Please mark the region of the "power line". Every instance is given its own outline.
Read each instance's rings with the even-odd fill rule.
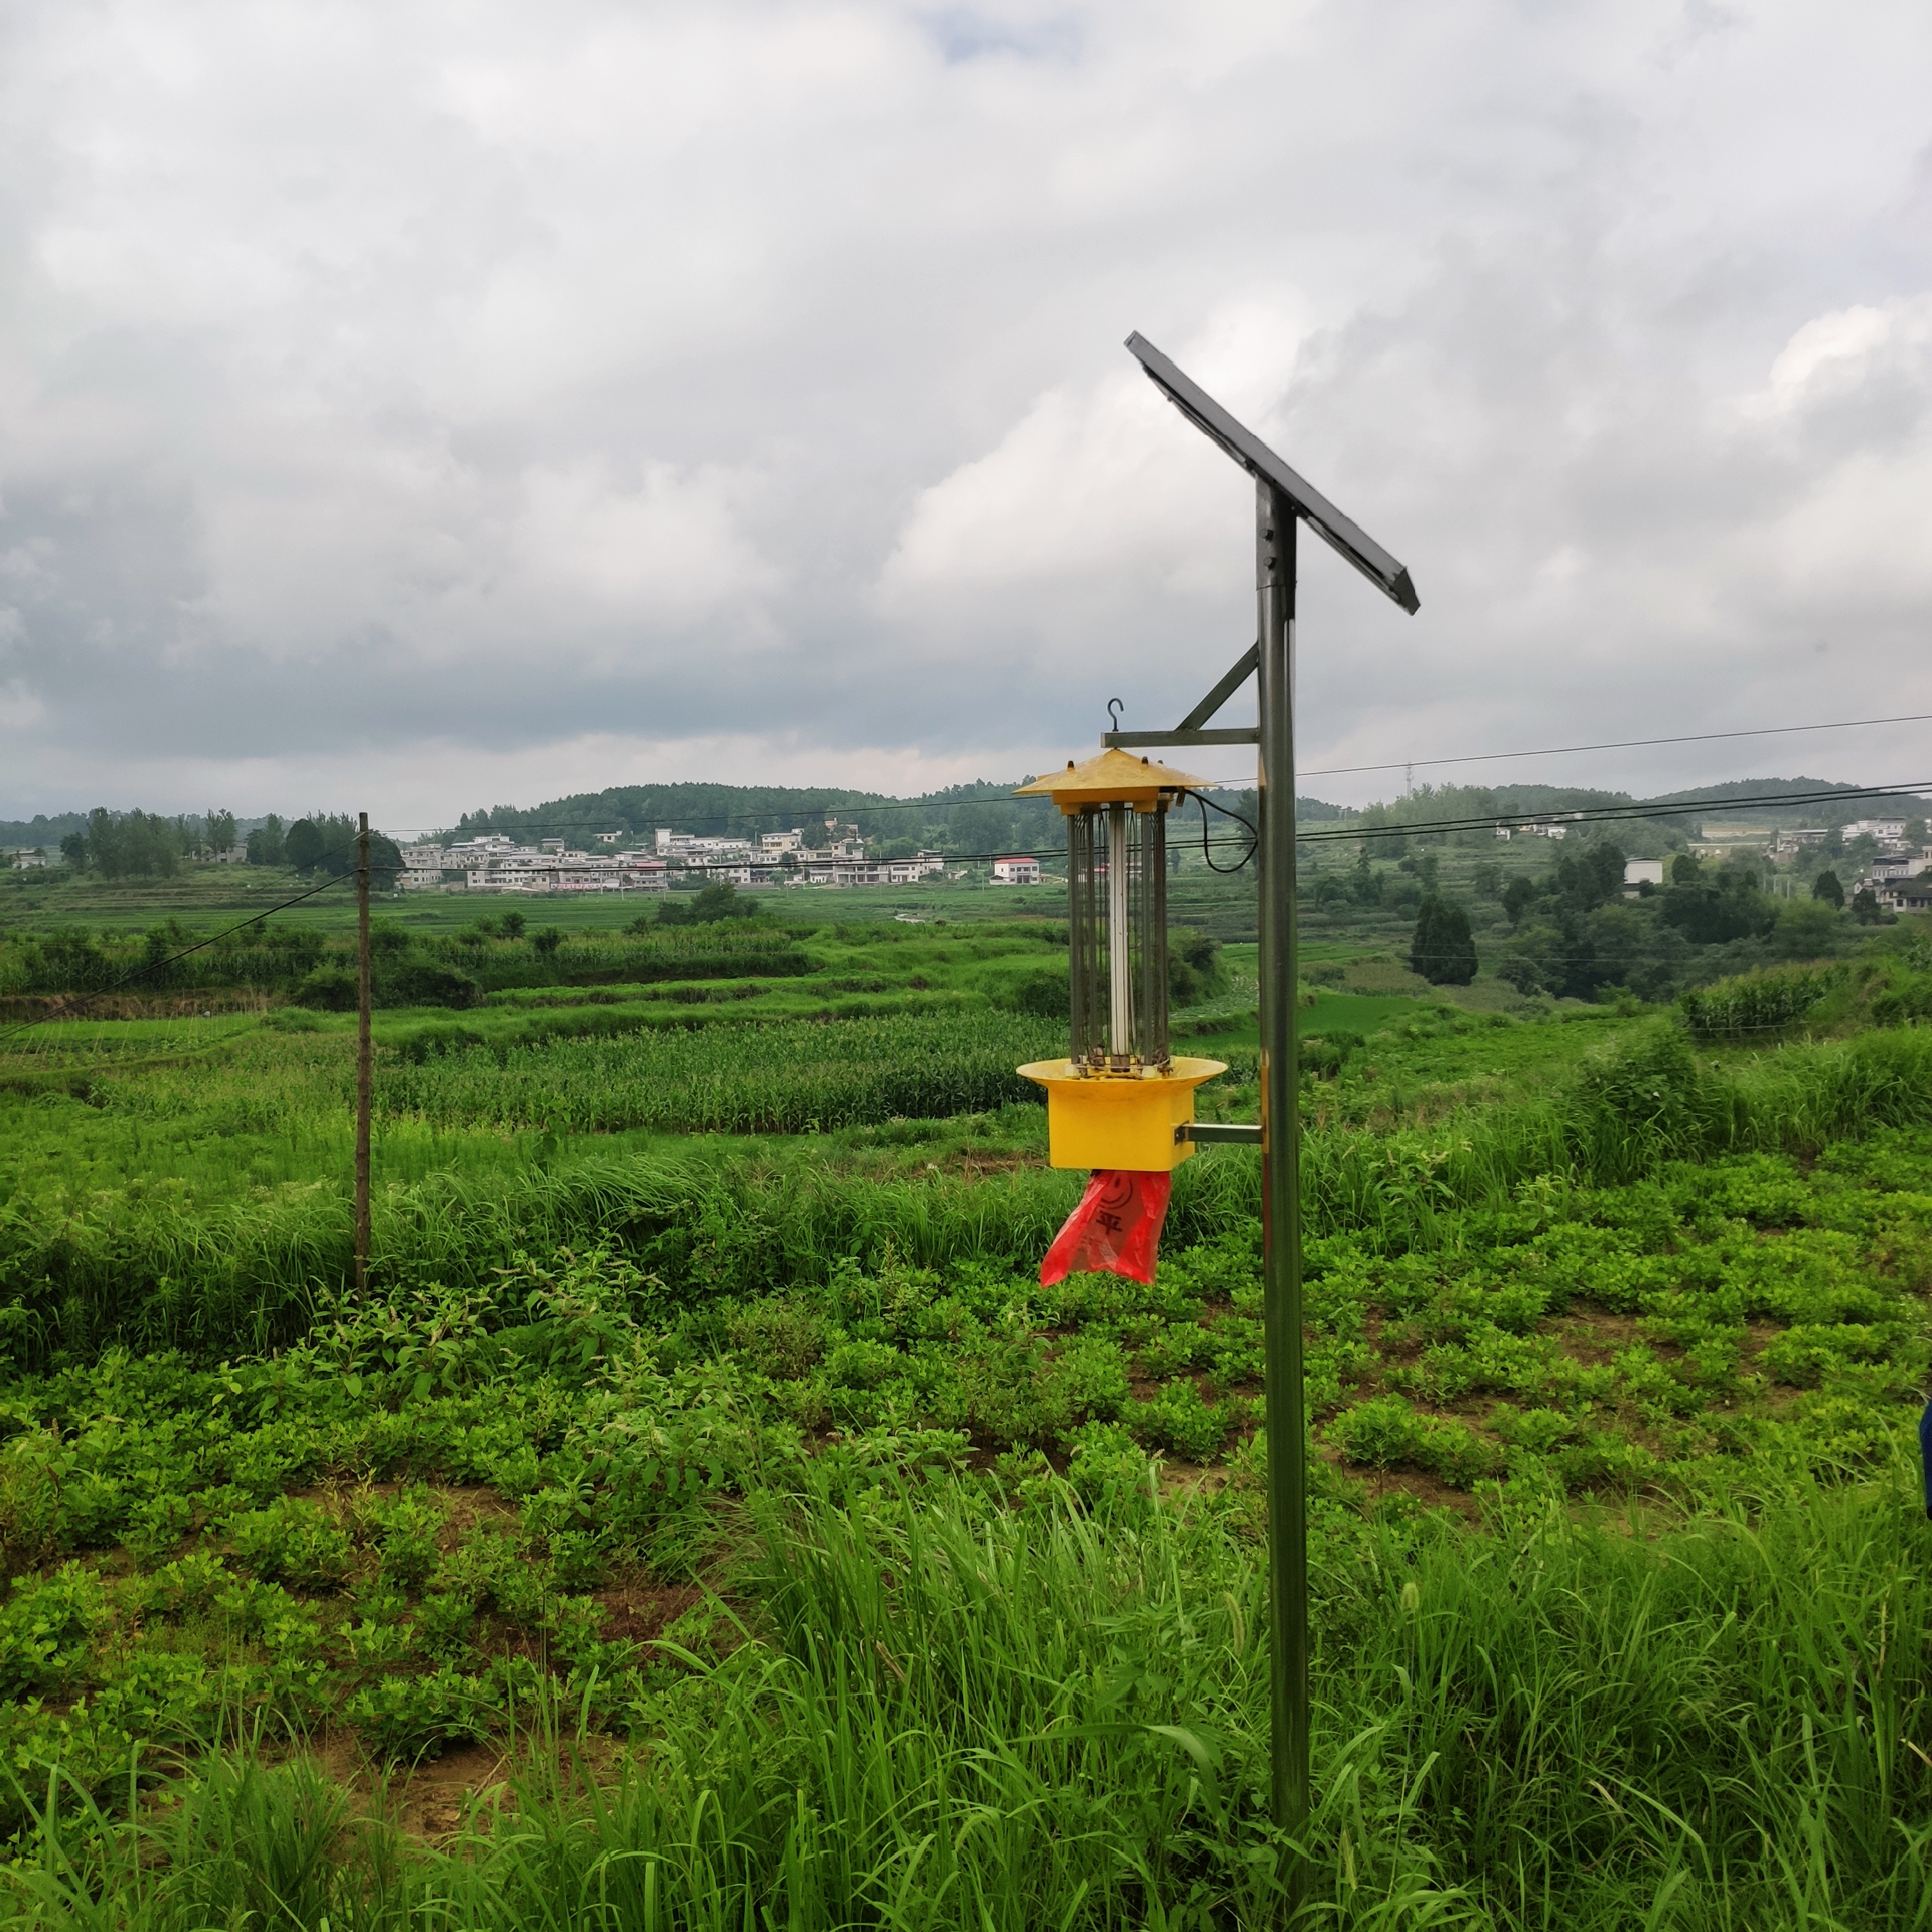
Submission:
[[[1932,722],[1932,713],[1660,736],[1642,740],[1403,760],[1343,767],[1315,768],[1298,772],[1297,778],[1582,753],[1608,749],[1636,748],[1826,730],[1870,728],[1904,722]],[[670,830],[698,825],[740,823],[825,814],[918,811],[933,813],[977,806],[1004,806],[1014,802],[1006,793],[969,798],[860,800],[708,813],[681,818],[652,818],[652,824]],[[596,827],[582,819],[567,821],[538,820],[513,814],[513,830],[524,834],[559,832],[596,835]],[[493,836],[488,826],[422,827],[392,825],[380,828],[386,836],[400,832],[421,837],[446,838],[457,832]],[[1850,797],[1863,795],[1858,788],[1837,788],[1812,796]],[[1253,782],[1244,777],[1206,781],[1220,785],[1249,787]],[[1712,801],[1714,804],[1740,803],[1733,800]]]
[[[1822,799],[1906,798],[1918,802],[1918,794],[1932,788],[1932,778],[1875,787],[1835,789],[1828,793],[1766,795],[1761,797],[1688,800],[1660,805],[1638,805],[1579,808],[1546,821],[1564,827],[1632,821],[1687,814],[1718,808],[1746,808],[1760,806],[1805,804]],[[1405,837],[1414,834],[1485,830],[1514,820],[1514,830],[1532,815],[1488,813],[1479,816],[1412,820],[1376,825],[1357,824],[1322,830],[1296,830],[1298,845]],[[1021,852],[1010,848],[1003,854],[949,854],[949,862],[983,862],[996,856],[1045,857],[1060,856],[1064,847]],[[1216,841],[1218,846],[1232,847],[1246,842]]]
[[[1568,755],[1607,749],[1644,748],[1817,731],[1869,728],[1906,722],[1932,721],[1932,713],[1674,735],[1640,740],[1406,760],[1345,767],[1316,768],[1297,773],[1299,778],[1556,755]],[[794,815],[806,812],[879,812],[897,810],[944,811],[962,805],[1005,803],[1003,796],[946,800],[924,800],[772,808],[760,813],[716,813],[687,820],[664,821],[668,826]],[[1244,778],[1214,781],[1231,785],[1251,783]],[[518,828],[526,831],[547,829],[544,825],[526,824]],[[584,830],[581,822],[549,829]],[[402,827],[402,830],[425,833],[431,829]]]
[[[164,958],[146,962],[122,976],[111,986],[81,998],[74,1011],[120,992],[137,980],[217,943],[220,940],[267,920],[276,914],[310,899],[354,876],[346,874],[334,876],[310,890],[268,908],[234,926],[197,941]],[[35,1027],[51,1023],[48,1018],[28,1022],[0,1032],[0,1042]],[[64,1020],[75,1016],[73,1012],[64,1011],[57,1017]]]
[[[1932,719],[1932,714],[1909,714],[1899,716],[1722,731],[1582,745],[1411,760],[1346,767],[1316,769],[1298,774],[1298,777],[1346,775],[1376,771],[1573,754],[1616,748],[1634,748],[1807,732],[1862,728]]]
[[[1912,797],[1932,787],[1930,779],[1803,794],[1676,801],[1667,805],[1587,808],[1564,814],[1564,824],[1595,824],[1683,814],[1718,807],[1804,804],[1823,799]],[[82,1008],[205,948],[327,891],[351,875],[344,873],[158,961],[146,962],[108,987],[84,997],[77,1004]],[[1358,826],[1296,833],[1298,844],[1407,836],[1410,834],[1485,829],[1497,823],[1497,814],[1486,814],[1477,818],[1415,820],[1382,826]],[[1046,858],[1061,856],[1061,848],[951,855],[950,863],[984,863],[1000,856]],[[1203,836],[1204,854],[1213,847],[1243,850],[1244,864],[1254,848],[1246,840],[1211,841]],[[0,1040],[48,1022],[34,1020],[0,1032]],[[320,864],[333,853],[324,852],[316,861]]]

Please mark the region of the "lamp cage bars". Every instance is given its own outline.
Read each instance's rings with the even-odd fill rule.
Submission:
[[[1086,806],[1068,814],[1071,1060],[1086,1075],[1127,1076],[1166,1070],[1170,1065],[1166,820],[1170,800],[1164,795],[1150,807],[1115,801]]]

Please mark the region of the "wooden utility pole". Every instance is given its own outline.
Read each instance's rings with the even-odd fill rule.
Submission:
[[[370,1250],[370,1121],[372,1098],[371,958],[370,923],[370,838],[368,814],[359,813],[358,854],[358,1035],[355,1162],[355,1283],[358,1294],[366,1290]]]

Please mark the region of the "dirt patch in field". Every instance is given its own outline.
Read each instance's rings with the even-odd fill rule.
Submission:
[[[453,1550],[482,1522],[514,1523],[520,1520],[520,1512],[492,1488],[481,1485],[437,1486],[434,1492],[448,1508],[448,1516],[438,1544],[446,1550]]]
[[[466,1816],[479,1804],[508,1803],[511,1798],[509,1755],[500,1744],[489,1742],[452,1745],[440,1755],[393,1775],[389,1788],[391,1813],[398,1827],[406,1836],[428,1844],[446,1841],[460,1829]]]
[[[1556,1340],[1565,1353],[1587,1366],[1599,1366],[1610,1361],[1618,1352],[1645,1341],[1638,1317],[1594,1307],[1586,1303],[1576,1302],[1565,1315],[1546,1318],[1538,1324],[1538,1332]]]
[[[668,1627],[703,1600],[704,1592],[694,1585],[658,1586],[640,1581],[611,1586],[591,1594],[606,1612],[602,1634],[608,1640],[647,1643],[659,1637]]]

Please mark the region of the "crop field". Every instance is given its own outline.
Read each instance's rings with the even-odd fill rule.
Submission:
[[[353,1018],[334,1004],[333,931],[115,1018],[37,1023],[0,1040],[0,1913],[31,1927],[1231,1928],[1271,1923],[1258,1174],[1247,1150],[1208,1147],[1178,1169],[1156,1282],[1036,1273],[1082,1179],[1046,1166],[1044,1112],[1014,1066],[1061,1047],[1064,932],[1024,918],[568,934],[548,948],[497,932],[389,944],[395,998],[378,1010],[371,1283],[351,1285]],[[1760,971],[1666,1007],[1422,986],[1386,948],[1310,952],[1302,1089],[1317,1802],[1305,1841],[1309,1927],[1932,1927],[1932,1588],[1914,1433],[1932,1352],[1932,944],[1905,926],[1867,961]],[[1254,1118],[1254,956],[1233,941],[1184,989],[1177,1030],[1230,1066],[1203,1110]],[[0,990],[56,1002],[44,939],[0,949]],[[464,981],[453,1004],[409,1001],[434,970]]]

